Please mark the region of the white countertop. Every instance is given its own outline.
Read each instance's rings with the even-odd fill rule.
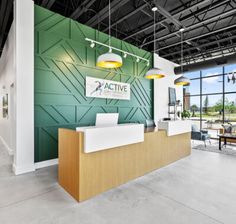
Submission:
[[[113,126],[93,126],[81,127],[77,127],[76,130],[84,133],[84,151],[85,153],[89,153],[103,150],[131,144],[142,142],[144,141],[144,126],[145,125],[141,124],[127,123],[129,124],[120,124]]]
[[[159,121],[158,124],[158,128],[161,129],[165,129],[167,132],[167,136],[171,136],[185,133],[190,132],[191,132],[191,123],[193,123],[189,120],[173,120],[171,121]]]

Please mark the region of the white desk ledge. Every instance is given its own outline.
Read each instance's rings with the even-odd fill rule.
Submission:
[[[76,131],[83,132],[84,134],[84,151],[85,153],[89,153],[103,150],[131,144],[142,142],[144,141],[144,125],[142,124],[118,124],[120,125],[112,126],[106,126],[102,127],[100,126],[98,127],[94,126],[82,127],[78,127],[77,126]]]
[[[171,136],[185,133],[190,132],[191,132],[191,121],[189,120],[178,120],[174,121],[159,121],[158,124],[158,128],[161,129],[165,129],[167,133],[167,136]]]

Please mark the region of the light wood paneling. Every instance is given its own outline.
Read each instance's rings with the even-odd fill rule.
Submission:
[[[59,184],[77,200],[79,201],[79,184],[80,180],[79,176],[80,166],[80,148],[82,148],[82,145],[83,133],[76,132],[72,130],[66,129],[60,129],[59,134],[60,143],[59,146],[59,164],[60,164],[58,168],[59,180]]]
[[[83,134],[75,131],[60,129],[59,132],[59,183],[75,198],[79,201],[83,201],[109,189],[113,188],[133,179],[178,160],[190,154],[190,133],[167,137],[164,130],[145,133],[145,138],[144,142],[115,148],[92,153],[83,153]]]

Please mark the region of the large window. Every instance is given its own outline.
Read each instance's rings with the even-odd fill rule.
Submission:
[[[212,68],[207,70],[203,70],[198,72],[192,72],[185,75],[191,80],[191,85],[185,88],[184,89],[184,109],[191,112],[191,120],[201,129],[208,129],[212,137],[216,137],[222,124],[228,122],[236,124],[236,64],[228,66]]]

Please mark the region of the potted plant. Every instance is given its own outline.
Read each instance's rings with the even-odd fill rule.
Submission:
[[[189,111],[185,110],[181,113],[182,120],[183,119],[190,118],[191,115]]]

